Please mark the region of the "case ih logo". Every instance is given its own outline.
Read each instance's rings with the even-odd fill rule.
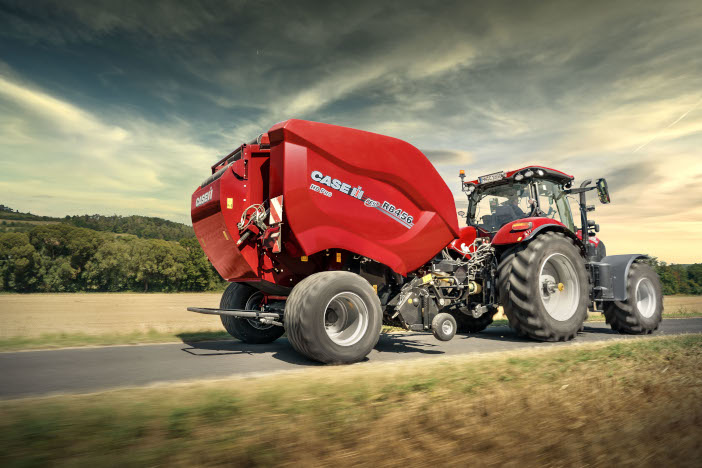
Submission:
[[[311,176],[312,180],[317,183],[338,191],[357,199],[363,201],[366,207],[374,208],[398,222],[408,229],[413,228],[413,217],[403,210],[386,201],[380,202],[365,196],[361,186],[355,187],[349,184],[343,182],[328,175],[326,176],[319,171],[312,171]],[[310,190],[326,195],[327,197],[331,197],[332,193],[314,183],[310,185]]]
[[[211,189],[207,192],[198,197],[195,201],[195,206],[198,207],[208,202],[212,199],[213,191],[212,187]]]

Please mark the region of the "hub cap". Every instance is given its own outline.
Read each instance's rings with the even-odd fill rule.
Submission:
[[[441,324],[442,332],[447,336],[452,334],[453,330],[453,325],[450,320],[446,320]]]
[[[638,282],[636,286],[635,298],[638,311],[644,318],[650,318],[654,314],[656,306],[655,295],[655,290],[650,279],[646,278],[642,278]]]
[[[575,269],[572,263],[564,254],[554,253],[546,258],[542,264],[539,276],[539,287],[541,299],[545,309],[550,316],[559,321],[565,321],[571,318],[576,312],[578,307],[580,290],[579,283]]]
[[[342,292],[333,297],[327,305],[324,317],[324,324],[325,330],[330,339],[336,344],[342,346],[350,346],[358,342],[365,334],[369,325],[369,314],[367,306],[359,296],[350,292]]]
[[[247,301],[245,307],[246,310],[259,310],[264,297],[263,293],[259,291],[251,295]],[[253,327],[257,329],[262,330],[269,329],[275,325],[269,324],[265,324],[256,319],[246,319],[249,324]]]

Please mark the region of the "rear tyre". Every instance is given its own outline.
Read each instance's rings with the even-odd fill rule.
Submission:
[[[662,290],[658,276],[649,265],[642,263],[633,263],[629,270],[627,281],[627,301],[604,302],[604,314],[607,322],[613,330],[623,334],[649,334],[658,328],[662,318],[663,307],[662,298]]]
[[[570,238],[561,233],[548,232],[538,236],[527,244],[504,254],[498,266],[498,286],[500,293],[500,299],[511,326],[520,334],[542,341],[566,341],[574,338],[582,326],[587,316],[588,288],[588,278],[584,262],[579,249]]]
[[[261,344],[273,342],[278,338],[283,335],[285,331],[283,327],[263,324],[253,319],[250,319],[221,315],[221,320],[226,330],[231,336],[249,344]],[[224,292],[220,304],[221,309],[246,309],[250,310],[259,308],[264,296],[262,292],[250,286],[240,283],[231,283]]]
[[[286,303],[284,324],[290,342],[295,350],[309,358],[324,363],[350,363],[360,361],[366,357],[378,342],[382,324],[382,311],[379,299],[371,285],[360,276],[350,272],[334,271],[313,274],[302,281],[293,289]]]
[[[457,322],[453,315],[446,313],[439,313],[432,319],[432,331],[435,337],[436,338],[441,341],[449,341],[455,336],[457,329]]]

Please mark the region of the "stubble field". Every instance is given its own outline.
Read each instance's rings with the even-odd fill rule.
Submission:
[[[186,310],[188,306],[218,307],[221,292],[204,293],[87,293],[65,294],[0,294],[0,351],[72,346],[152,343],[187,340],[193,341],[229,338],[222,326],[219,317],[193,313]],[[702,316],[702,296],[666,296],[664,300],[665,316],[671,318]],[[495,318],[495,325],[507,324],[501,312]],[[602,314],[596,313],[590,315],[590,321],[604,320]]]

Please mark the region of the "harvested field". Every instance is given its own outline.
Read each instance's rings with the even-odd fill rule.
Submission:
[[[74,294],[0,294],[0,338],[19,337],[37,337],[50,333],[65,333],[70,334],[81,333],[91,335],[106,334],[147,333],[151,331],[170,333],[218,330],[222,328],[219,317],[196,314],[186,310],[187,306],[218,307],[221,293],[78,293]]]
[[[6,350],[51,347],[109,344],[124,344],[177,341],[185,334],[192,340],[228,338],[221,325],[219,317],[192,313],[186,310],[187,306],[217,307],[221,296],[219,292],[204,293],[100,293],[52,294],[0,294],[0,350]],[[702,296],[665,296],[664,303],[666,317],[689,317],[702,315]],[[506,321],[499,314],[496,318],[496,325],[506,325]],[[591,314],[590,320],[603,320],[602,313]]]

